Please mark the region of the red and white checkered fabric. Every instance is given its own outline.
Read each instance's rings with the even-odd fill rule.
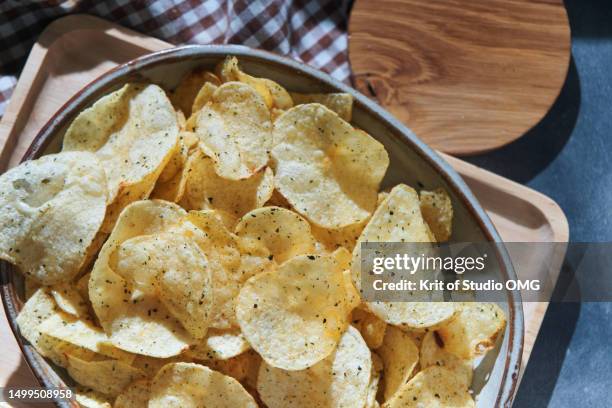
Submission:
[[[346,27],[351,0],[173,0],[109,0],[105,1],[85,0],[1,0],[0,5],[0,116],[3,112],[31,47],[42,31],[52,21],[67,14],[80,13],[94,15],[175,44],[242,44],[255,48],[261,48],[297,59],[329,73],[340,81],[348,81],[350,74],[347,51],[348,40]]]

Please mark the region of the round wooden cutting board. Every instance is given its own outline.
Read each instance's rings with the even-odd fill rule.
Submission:
[[[356,86],[363,93],[371,96],[433,147],[448,153],[460,155],[474,154],[498,148],[522,136],[544,116],[556,99],[565,80],[570,58],[570,31],[567,15],[561,0],[355,0],[349,23],[349,54]]]

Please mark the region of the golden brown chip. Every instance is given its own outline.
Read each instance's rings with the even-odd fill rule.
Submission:
[[[328,356],[335,348],[348,323],[348,313],[346,293],[342,272],[332,256],[301,255],[291,259],[283,264],[275,271],[261,273],[249,279],[241,289],[237,300],[236,313],[242,332],[252,346],[269,365],[287,370],[300,370],[311,366]]]
[[[200,89],[207,84],[220,85],[220,81],[218,77],[211,72],[201,69],[196,69],[183,76],[179,84],[172,93],[172,102],[175,107],[184,113],[187,118],[192,114],[192,106]]]
[[[451,199],[445,190],[441,188],[433,191],[426,191],[422,190],[420,193],[420,207],[423,217],[431,229],[435,237],[437,242],[444,242],[449,240],[452,234],[452,227],[453,211]]]
[[[14,264],[27,276],[44,285],[50,285],[71,280],[85,265],[87,252],[102,224],[107,202],[107,193],[105,172],[100,163],[93,154],[84,152],[68,152],[44,156],[39,159],[25,162],[0,175],[0,258]]]
[[[437,331],[446,351],[464,359],[471,359],[477,356],[485,354],[488,350],[494,347],[499,335],[502,334],[506,324],[506,318],[504,312],[497,304],[493,303],[464,302],[459,304],[459,312],[456,317]]]
[[[250,211],[263,206],[266,201],[271,197],[274,186],[273,174],[271,168],[262,169],[250,177],[240,180],[229,180],[221,177],[216,174],[213,160],[205,156],[200,152],[196,152],[188,158],[185,191],[182,202],[186,208],[195,210],[216,209],[226,212],[238,218]]]
[[[421,368],[426,368],[432,366],[437,366],[444,367],[455,373],[458,378],[464,379],[466,388],[472,384],[473,370],[472,360],[462,359],[447,351],[443,342],[439,335],[434,331],[430,331],[425,334],[423,340],[420,351],[420,362]]]
[[[309,94],[291,93],[291,96],[295,105],[314,103],[322,104],[337,114],[343,119],[349,123],[352,119],[353,95],[346,93]]]
[[[164,91],[156,85],[134,84],[127,84],[120,89],[101,98],[89,108],[81,112],[69,127],[64,137],[63,151],[87,151],[94,152],[102,164],[106,173],[110,203],[102,231],[110,232],[121,210],[130,203],[148,197],[159,175],[176,150],[178,138],[178,124],[175,112]]]
[[[205,154],[213,159],[216,173],[223,178],[233,180],[249,178],[260,170],[267,164],[272,143],[272,124],[270,118],[270,113],[258,93],[249,86],[238,82],[228,82],[216,89],[211,99],[199,112],[195,120],[194,131],[199,139],[199,146]]]
[[[114,345],[124,350],[139,354],[162,358],[174,356],[187,349],[189,344],[194,341],[182,325],[167,309],[155,294],[142,292],[143,284],[136,288],[133,283],[112,269],[120,259],[111,262],[111,258],[117,258],[116,253],[120,245],[131,238],[163,232],[177,225],[185,216],[186,212],[176,205],[168,202],[152,200],[132,203],[121,214],[113,231],[101,251],[92,271],[89,283],[89,294],[93,308],[102,326]]]
[[[274,133],[274,147],[272,151],[273,166],[275,171],[275,187],[291,204],[294,209],[318,226],[329,229],[337,229],[362,222],[368,218],[376,206],[378,188],[389,164],[389,158],[382,144],[363,132],[356,130],[332,111],[320,104],[308,104],[295,107],[287,111],[275,122]]]
[[[236,235],[240,237],[248,238],[262,242],[276,262],[280,264],[295,256],[315,252],[315,242],[309,223],[299,215],[289,210],[279,207],[263,207],[249,212],[240,219],[235,229]]]
[[[382,408],[418,408],[422,407],[435,408],[474,408],[475,404],[465,384],[446,368],[433,366],[426,368],[417,374],[407,383],[402,386],[397,392],[392,399],[384,403]]]
[[[322,243],[326,249],[331,250],[342,247],[352,252],[356,244],[356,243],[368,222],[369,218],[361,222],[338,229],[328,229],[319,227],[315,225],[312,226],[312,232],[318,242]]]
[[[293,371],[288,371],[262,363],[259,370],[257,388],[260,396],[266,405],[272,407],[283,407],[289,405],[296,408],[323,407],[363,407],[368,395],[371,380],[372,366],[371,353],[364,341],[356,329],[349,327],[347,331],[343,334],[335,351],[323,360],[305,370]]]
[[[389,326],[386,331],[382,345],[377,350],[377,352],[383,360],[385,381],[384,396],[385,400],[389,400],[396,393],[398,389],[412,377],[415,368],[419,361],[419,350],[412,340],[411,337],[397,328]]]
[[[192,117],[194,121],[196,118],[194,115],[202,109],[212,98],[214,93],[220,84],[214,84],[210,82],[206,82],[201,88],[197,94],[193,102],[192,111]],[[191,127],[191,121],[190,124]]]
[[[195,408],[204,407],[227,408],[257,408],[257,404],[251,395],[234,379],[201,365],[190,363],[177,363],[165,365],[155,377],[151,386],[151,392],[148,408]]]
[[[352,266],[353,282],[357,288],[361,288],[361,243],[368,242],[432,242],[427,225],[420,214],[420,203],[416,191],[408,186],[401,184],[393,188],[389,194],[378,207],[362,233],[354,249]],[[451,302],[442,302],[433,294],[419,293],[401,302],[366,302],[368,309],[377,316],[388,323],[405,328],[422,329],[430,327],[436,327],[450,320],[456,312],[455,304]]]

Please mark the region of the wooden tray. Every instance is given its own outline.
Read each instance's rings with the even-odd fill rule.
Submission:
[[[548,112],[563,86],[570,61],[570,28],[566,11],[561,0],[356,0],[349,21],[349,55],[357,89],[375,99],[431,146],[451,154],[472,154],[498,148],[522,136]]]
[[[85,16],[69,16],[54,22],[47,28],[33,48],[0,125],[0,146],[4,146],[1,165],[13,166],[17,164],[33,138],[49,117],[57,111],[64,102],[90,81],[113,66],[149,52],[170,47],[167,43],[141,35],[96,18]],[[566,218],[557,204],[549,198],[533,190],[449,156],[444,156],[463,177],[484,206],[505,241],[550,242],[566,242],[568,238],[568,227]],[[0,355],[0,386],[18,387],[36,384],[23,359],[2,310],[0,320],[0,346],[3,351]],[[526,364],[548,304],[544,303],[524,303],[526,328],[523,364]],[[550,254],[560,268],[564,253]]]

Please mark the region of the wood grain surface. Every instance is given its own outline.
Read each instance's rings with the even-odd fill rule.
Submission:
[[[453,154],[472,154],[497,148],[519,138],[539,121],[551,107],[565,80],[570,58],[570,28],[562,0],[356,0],[350,18],[349,54],[356,86],[362,93],[369,95],[406,124],[420,137],[437,149]]]
[[[34,46],[0,125],[0,149],[9,167],[16,165],[34,137],[50,116],[54,113],[75,93],[88,83],[111,67],[149,52],[171,47],[166,43],[128,30],[92,17],[84,16],[69,16],[52,23]],[[566,242],[569,234],[567,221],[561,209],[553,200],[531,189],[450,156],[442,155],[464,179],[481,202],[505,242]],[[4,308],[0,309],[0,387],[18,388],[38,385],[21,355],[20,350],[6,319]],[[522,366],[525,367],[545,313],[548,303],[523,303],[526,331]],[[541,254],[549,257],[560,266],[564,253]],[[90,44],[105,44],[104,49],[94,48]],[[522,260],[512,259],[518,265]],[[13,405],[20,408],[28,405]],[[46,408],[52,405],[39,405]]]

